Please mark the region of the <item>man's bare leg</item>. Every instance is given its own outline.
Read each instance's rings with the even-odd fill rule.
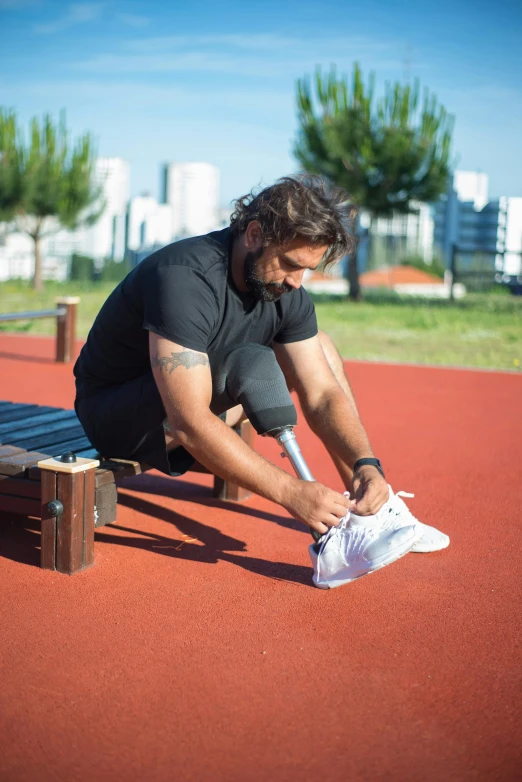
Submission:
[[[358,415],[358,412],[354,396],[344,368],[344,363],[337,349],[329,336],[319,330],[319,338],[328,363],[337,381],[345,393],[355,413]],[[346,489],[351,492],[352,486],[353,471],[333,453],[329,452]]]

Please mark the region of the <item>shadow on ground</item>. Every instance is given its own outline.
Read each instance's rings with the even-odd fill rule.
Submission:
[[[146,499],[119,491],[118,504],[139,513],[159,519],[176,527],[182,536],[170,537],[115,523],[96,530],[95,544],[106,543],[150,551],[165,556],[209,564],[214,564],[221,560],[229,562],[249,571],[269,578],[311,586],[310,568],[299,565],[277,562],[246,556],[246,542],[223,533],[215,528]],[[5,513],[0,515],[0,556],[34,567],[40,567],[40,523],[38,519],[22,516],[15,517]],[[218,507],[271,521],[295,529],[298,522],[251,508],[225,503],[200,495],[206,488],[185,482],[176,482],[177,486],[183,483],[183,498],[211,507]],[[149,486],[144,487],[144,476],[131,487],[135,492],[138,486],[148,493],[165,494],[161,489],[168,486],[171,490],[167,493],[172,497],[172,480],[150,476]],[[151,491],[152,480],[157,491]]]
[[[211,508],[215,508],[272,522],[278,525],[305,534],[309,534],[303,525],[294,519],[255,508],[244,503],[239,503],[231,501],[224,501],[214,498],[210,488],[186,481],[156,475],[144,474],[139,476],[125,480],[119,487],[118,502],[122,504],[124,496],[123,492],[127,489],[132,491],[151,495],[168,497],[194,503]]]
[[[57,361],[53,358],[15,354],[16,353],[2,352],[0,350],[0,359],[16,360],[25,363],[27,362],[41,364],[46,364],[55,365]]]

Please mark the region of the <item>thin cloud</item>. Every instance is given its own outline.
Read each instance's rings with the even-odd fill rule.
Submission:
[[[149,52],[168,51],[174,49],[208,47],[214,48],[229,47],[251,51],[283,52],[288,49],[297,51],[312,47],[325,46],[331,49],[336,49],[348,47],[367,52],[387,51],[398,48],[395,42],[384,42],[362,36],[330,36],[324,40],[316,37],[312,40],[303,37],[291,36],[284,36],[277,34],[246,34],[224,34],[185,36],[176,35],[166,36],[158,36],[129,41],[123,46],[132,51]]]
[[[173,112],[186,114],[187,110],[201,112],[213,108],[226,108],[231,110],[240,105],[247,116],[253,115],[256,111],[262,115],[266,114],[263,107],[268,105],[280,115],[286,111],[293,113],[293,91],[283,90],[259,89],[254,92],[248,88],[228,88],[224,86],[220,91],[206,87],[193,87],[165,86],[137,81],[116,81],[80,80],[71,82],[66,80],[36,80],[19,84],[0,85],[0,101],[8,104],[21,97],[25,98],[29,104],[34,105],[44,96],[53,95],[53,110],[71,102],[72,95],[75,105],[88,105],[99,110],[105,107],[117,107],[119,112],[125,106],[132,112],[141,110],[166,112],[164,107],[171,107]],[[43,98],[44,103],[48,104],[48,98]]]
[[[0,10],[23,10],[27,8],[36,6],[40,4],[40,0],[0,0]]]
[[[62,31],[79,24],[85,24],[99,19],[106,3],[75,3],[70,5],[64,15],[52,22],[35,25],[33,29],[35,33],[46,35]]]
[[[146,17],[135,14],[125,13],[118,13],[117,16],[118,21],[128,26],[136,28],[141,28],[146,26],[150,23],[150,19]]]
[[[401,57],[396,58],[400,46],[396,43],[381,43],[362,38],[304,39],[271,35],[215,35],[211,36],[166,36],[125,42],[119,50],[100,54],[74,65],[77,70],[92,73],[117,74],[141,74],[179,72],[235,74],[256,77],[280,77],[282,72],[300,74],[310,71],[317,62],[328,63],[337,62],[339,66],[351,70],[352,60],[365,60],[384,72],[400,69],[403,65]]]

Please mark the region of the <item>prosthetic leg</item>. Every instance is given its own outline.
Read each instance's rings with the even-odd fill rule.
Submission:
[[[314,479],[302,455],[293,430],[297,422],[297,413],[288,390],[285,378],[272,349],[258,344],[249,343],[236,348],[229,353],[224,361],[211,361],[213,381],[213,395],[211,409],[217,414],[237,404],[241,404],[247,416],[258,434],[275,438],[282,449],[281,455],[288,458],[298,478],[309,481]],[[322,536],[312,529],[311,533],[316,541]]]

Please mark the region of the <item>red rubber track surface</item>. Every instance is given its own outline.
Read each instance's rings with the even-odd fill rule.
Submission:
[[[209,475],[174,481],[153,472],[128,483],[121,489],[118,521],[96,533],[96,567],[71,578],[38,569],[39,522],[5,514],[0,517],[1,725],[0,780],[236,781],[459,780],[512,780],[520,778],[520,658],[516,652],[520,617],[520,561],[522,377],[509,374],[347,363],[361,414],[393,487],[417,493],[408,505],[417,516],[450,534],[450,549],[431,555],[411,554],[369,577],[330,592],[313,589],[307,547],[311,539],[280,507],[255,497],[239,507],[212,500]],[[52,364],[53,341],[4,335],[0,339],[1,399],[65,406],[73,405],[72,367]],[[317,480],[342,488],[322,447],[302,422],[296,433]],[[257,448],[280,463],[274,443],[258,438]]]

